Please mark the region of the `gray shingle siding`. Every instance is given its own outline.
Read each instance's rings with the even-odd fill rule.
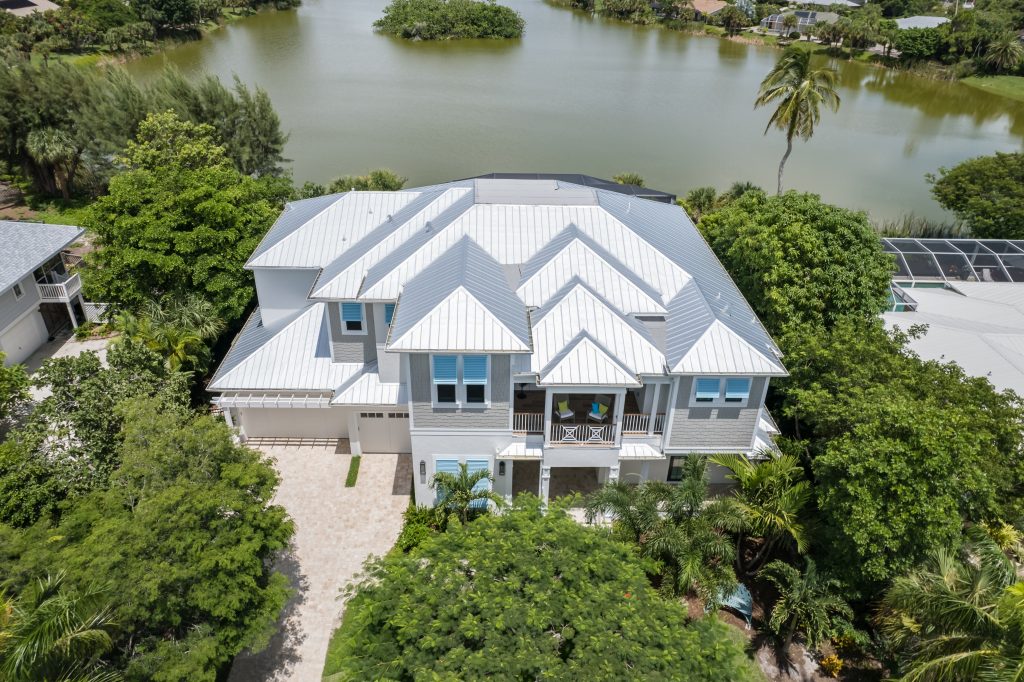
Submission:
[[[411,388],[413,412],[413,427],[419,428],[472,429],[509,429],[510,393],[510,357],[506,355],[491,355],[490,393],[491,401],[490,407],[485,409],[434,409],[432,403],[432,386],[430,374],[430,362],[428,354],[411,354],[409,384]]]
[[[364,321],[367,333],[362,335],[351,334],[347,335],[342,334],[340,307],[340,303],[330,302],[328,306],[328,314],[330,322],[332,349],[332,357],[335,362],[351,363],[356,362],[371,362],[376,360],[376,339],[373,312],[370,304],[364,304]]]
[[[31,274],[22,278],[19,282],[24,293],[21,298],[16,299],[12,287],[0,294],[0,331],[2,331],[25,312],[38,306],[40,299],[39,293]]]
[[[720,448],[733,450],[750,448],[753,440],[766,379],[760,376],[753,379],[748,404],[744,408],[726,407],[689,407],[693,377],[682,377],[673,414],[668,447],[702,449]]]

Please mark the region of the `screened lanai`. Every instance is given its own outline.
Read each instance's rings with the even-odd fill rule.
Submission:
[[[883,238],[883,249],[895,256],[897,270],[893,278],[899,287],[941,286],[945,284],[965,281],[988,282],[1024,282],[1024,241],[1015,240],[936,239]]]

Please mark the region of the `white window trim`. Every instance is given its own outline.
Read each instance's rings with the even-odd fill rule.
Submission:
[[[470,353],[469,355],[485,355],[487,359],[487,380],[484,384],[484,402],[467,402],[466,384],[464,382],[464,366],[462,354],[439,353],[431,354],[429,363],[432,407],[438,409],[483,410],[491,407],[492,362],[489,355],[483,354]],[[454,385],[456,389],[456,402],[439,402],[437,388],[438,384],[434,381],[434,356],[456,356],[456,383],[444,385]]]
[[[753,392],[753,377],[739,376],[724,377],[708,376],[695,376],[691,384],[691,389],[689,399],[689,408],[696,408],[704,407],[713,408],[730,407],[735,408],[745,408],[749,406],[751,401],[751,396]],[[740,401],[727,401],[725,397],[726,379],[747,379],[750,383],[750,389],[745,399]],[[711,401],[697,401],[696,396],[698,379],[717,379],[719,383],[718,393],[718,397]]]
[[[25,293],[23,288],[20,282],[15,282],[12,287],[12,290],[14,294],[15,300],[19,300],[23,297]]]
[[[368,327],[366,309],[365,303],[353,301],[346,301],[338,304],[338,312],[340,320],[340,326],[342,335],[359,336],[364,336],[368,334]],[[343,308],[343,303],[356,303],[360,306],[362,330],[348,330],[344,319]]]

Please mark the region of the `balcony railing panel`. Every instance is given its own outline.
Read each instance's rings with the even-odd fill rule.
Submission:
[[[81,289],[81,280],[79,274],[75,274],[62,283],[37,283],[40,295],[43,301],[50,302],[56,301],[61,302],[68,302],[73,297],[78,294]]]
[[[655,415],[643,414],[632,414],[628,413],[623,415],[623,434],[635,436],[638,435],[648,435],[653,415],[654,425],[653,433],[659,435],[663,433],[665,415],[660,413]]]
[[[560,445],[577,445],[581,446],[608,445],[614,444],[615,438],[615,428],[609,424],[576,423],[572,424],[562,423],[551,423],[550,443]]]
[[[524,413],[516,412],[513,416],[513,430],[515,433],[530,434],[542,434],[544,430],[544,413]]]

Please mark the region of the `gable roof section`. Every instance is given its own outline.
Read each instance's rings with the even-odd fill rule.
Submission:
[[[502,267],[469,237],[464,237],[408,283],[396,309],[388,343],[389,350],[419,351],[529,352],[531,346],[529,328],[525,308],[521,300],[507,287]]]
[[[364,365],[362,372],[354,376],[337,389],[337,394],[331,401],[331,405],[396,405],[408,403],[408,393],[406,384],[394,382],[381,382],[379,374],[378,363],[374,361]]]
[[[18,281],[31,273],[82,235],[85,230],[74,226],[8,221],[0,221],[0,292],[9,288]]]
[[[340,195],[329,195],[334,200],[329,202],[324,197],[292,203],[293,214],[283,213],[247,263],[247,267],[319,268],[329,264],[400,210],[419,196],[420,191],[400,191],[396,192],[350,192]]]
[[[629,269],[575,226],[571,225],[540,250],[523,268],[522,278],[516,292],[528,306],[542,306],[570,280],[577,277],[624,313],[656,313],[665,314],[666,310],[659,294],[634,272]]]
[[[586,331],[582,331],[559,352],[539,373],[538,385],[568,385],[639,386],[640,382],[634,373],[626,367]]]
[[[643,374],[660,374],[664,372],[665,363],[664,358],[647,331],[637,322],[625,316],[577,278],[573,278],[545,307],[534,312],[532,319],[534,347],[531,366],[532,371],[539,374],[584,332],[605,352],[635,376]]]
[[[238,390],[289,390],[332,391],[364,368],[362,363],[333,363],[332,359],[325,303],[314,303],[299,312],[274,333],[264,328],[258,308],[251,316],[230,349],[208,388],[213,391]]]

